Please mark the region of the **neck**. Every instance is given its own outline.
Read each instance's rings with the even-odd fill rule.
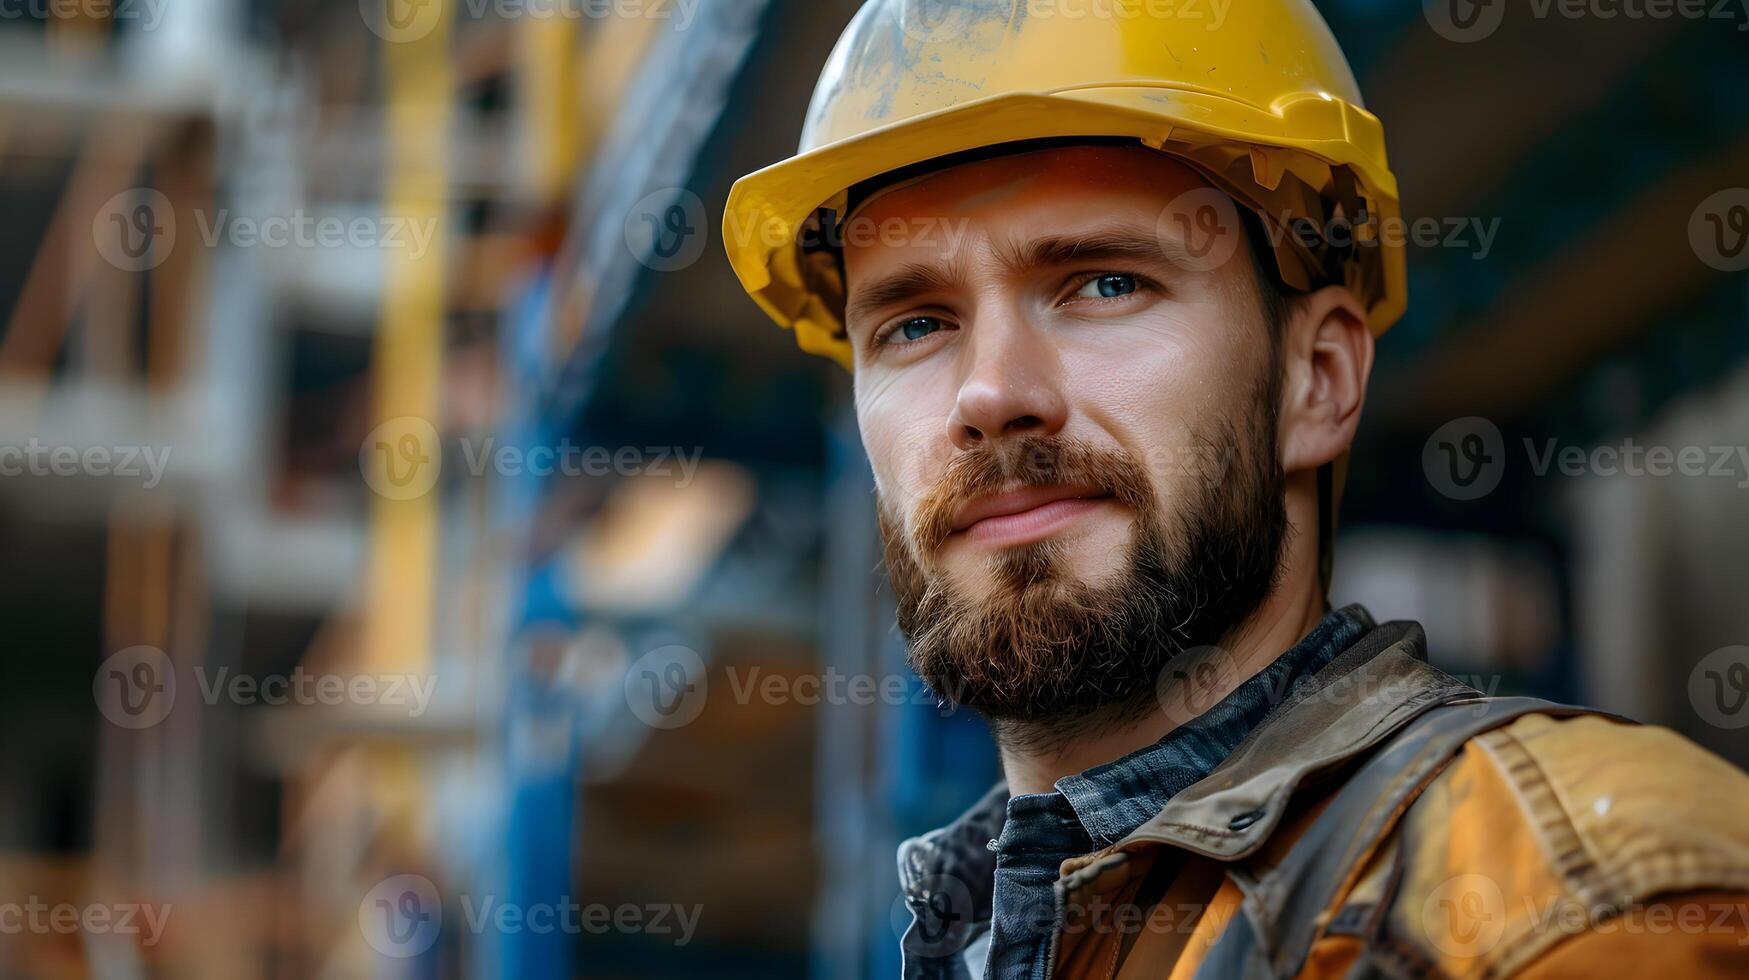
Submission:
[[[1264,604],[1218,644],[1223,658],[1213,669],[1192,671],[1194,691],[1162,692],[1163,710],[1151,711],[1134,720],[1061,745],[996,733],[1010,795],[1050,792],[1057,780],[1108,762],[1155,743],[1245,683],[1305,636],[1322,619],[1324,602],[1316,568],[1298,567],[1290,567]],[[1175,698],[1184,710],[1170,710]]]

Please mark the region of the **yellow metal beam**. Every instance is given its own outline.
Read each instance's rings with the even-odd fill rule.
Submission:
[[[404,481],[420,467],[441,465],[441,447],[428,438],[442,427],[440,389],[443,362],[445,234],[452,85],[448,59],[449,5],[432,3],[438,22],[424,34],[391,31],[383,46],[387,137],[383,215],[413,227],[437,229],[423,254],[402,247],[382,250],[383,287],[374,361],[374,429],[387,424],[398,431],[381,453],[365,446],[367,462],[391,468],[386,475]],[[434,490],[412,495],[378,493],[373,502],[362,669],[379,672],[419,672],[429,666],[438,550],[438,501]],[[420,441],[417,446],[404,440],[407,434]]]
[[[365,446],[366,464],[385,468],[366,482],[379,491],[372,500],[366,594],[358,671],[372,674],[428,675],[432,668],[433,627],[439,555],[439,499],[429,469],[441,466],[441,404],[445,311],[445,241],[453,86],[450,58],[450,4],[424,0],[388,0],[391,15],[382,48],[386,131],[383,217],[433,232],[423,253],[404,248],[383,248],[380,317],[373,362],[374,396],[373,433],[391,432],[387,454]],[[376,823],[372,853],[389,847],[404,855],[429,856],[421,759],[417,747],[399,743],[373,747],[366,758],[369,778],[365,788]],[[336,953],[344,962],[367,953],[354,930],[343,930],[348,939]],[[367,861],[356,884],[368,890],[382,869]],[[381,492],[400,485],[425,492]]]

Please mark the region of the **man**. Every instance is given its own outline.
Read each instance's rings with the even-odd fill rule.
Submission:
[[[1378,120],[1365,112],[1342,54],[1308,0],[1250,0],[1211,26],[1182,6],[1111,0],[1078,17],[1044,17],[1036,2],[870,0],[832,54],[808,117],[801,156],[739,182],[725,224],[732,263],[751,295],[807,347],[853,370],[858,421],[875,476],[887,561],[914,667],[938,691],[990,720],[1007,779],[954,825],[905,844],[899,870],[915,920],[903,940],[908,977],[1082,977],[1735,974],[1749,969],[1749,779],[1669,732],[1528,699],[1488,699],[1428,665],[1420,627],[1326,606],[1336,498],[1373,361],[1374,340],[1405,307],[1403,256],[1374,232],[1399,212]]]

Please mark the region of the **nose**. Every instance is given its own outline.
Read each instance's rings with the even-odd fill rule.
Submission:
[[[1057,361],[1047,339],[1019,322],[973,324],[964,356],[969,360],[953,409],[947,420],[949,439],[958,450],[967,451],[993,440],[1022,435],[1051,435],[1063,429],[1068,411],[1061,387]]]

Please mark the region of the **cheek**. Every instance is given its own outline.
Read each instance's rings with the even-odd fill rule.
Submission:
[[[1074,384],[1076,408],[1098,429],[1108,434],[1140,463],[1163,498],[1178,496],[1184,476],[1205,471],[1209,450],[1207,435],[1219,413],[1235,410],[1248,397],[1250,356],[1219,323],[1192,322],[1181,315],[1141,330],[1131,331],[1117,343],[1080,346],[1064,360]]]
[[[936,485],[951,456],[952,448],[946,438],[946,414],[918,410],[917,402],[893,387],[865,389],[859,380],[856,401],[859,429],[879,494],[884,501],[908,516],[918,499]]]
[[[1199,399],[1208,370],[1198,344],[1187,342],[1180,330],[1124,330],[1125,336],[1100,338],[1098,343],[1075,345],[1064,353],[1063,364],[1075,406],[1098,426],[1106,429],[1134,451],[1146,447],[1136,443],[1165,435]]]

